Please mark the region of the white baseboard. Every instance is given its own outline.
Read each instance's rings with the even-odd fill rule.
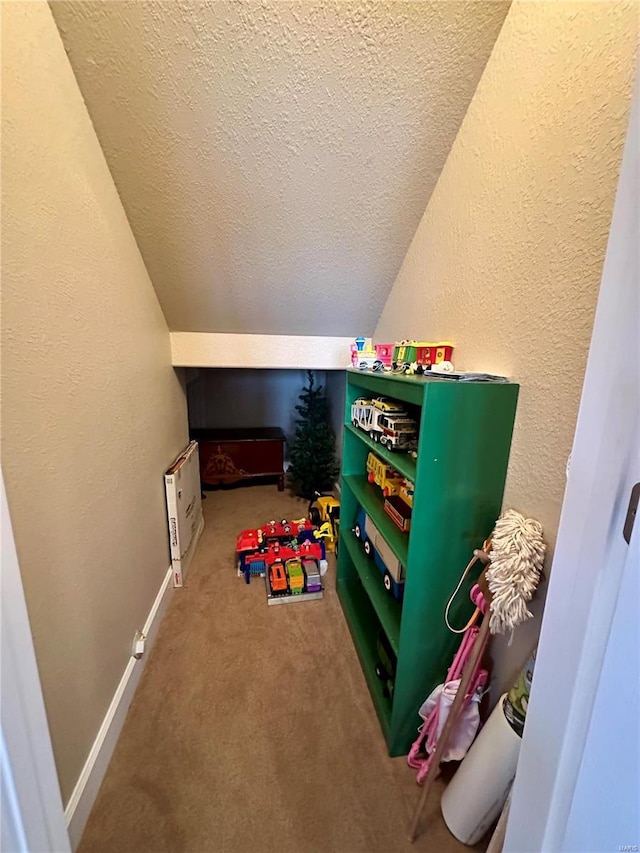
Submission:
[[[92,807],[105,774],[137,686],[146,663],[172,589],[172,568],[169,567],[141,632],[146,636],[145,653],[139,660],[131,657],[128,662],[78,780],[65,809],[65,818],[73,851],[78,846]]]

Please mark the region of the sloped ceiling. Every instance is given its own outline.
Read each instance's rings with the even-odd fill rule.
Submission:
[[[50,5],[170,329],[182,331],[318,335],[349,335],[372,332],[496,39],[510,4],[491,0],[416,2],[207,2],[127,0],[57,0]]]

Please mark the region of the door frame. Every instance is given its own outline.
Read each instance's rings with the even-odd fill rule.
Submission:
[[[639,319],[640,262],[637,249],[637,236],[640,231],[638,192],[640,169],[640,79],[637,75],[591,343],[542,627],[526,724],[514,784],[504,849],[513,853],[552,853],[562,850],[566,830],[629,546],[622,534],[638,452],[640,432],[639,393],[640,382]]]
[[[0,715],[1,734],[0,747],[2,796],[2,843],[13,853],[68,853],[71,849],[67,830],[26,605],[3,479],[0,475],[1,493],[1,561],[0,567],[1,601],[0,643],[1,651],[1,683],[2,699]]]

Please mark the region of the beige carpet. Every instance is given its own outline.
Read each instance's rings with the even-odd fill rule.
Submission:
[[[386,853],[415,850],[442,853],[467,849],[449,834],[439,814],[440,786],[434,790],[427,812],[431,824],[413,847],[405,840],[408,821],[419,790],[403,759],[389,759],[335,590],[335,569],[332,564],[325,579],[328,589],[322,601],[267,607],[263,581],[254,579],[249,587],[235,575],[234,540],[240,528],[258,526],[271,518],[304,516],[307,504],[278,492],[273,485],[209,493],[204,503],[206,527],[184,589],[175,591],[80,845],[81,853],[197,853]]]

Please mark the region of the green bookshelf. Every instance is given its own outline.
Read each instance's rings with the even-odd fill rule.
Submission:
[[[427,695],[443,678],[460,639],[444,626],[444,607],[472,553],[490,533],[500,513],[519,388],[513,383],[458,382],[439,378],[367,373],[348,369],[341,483],[341,521],[337,581],[338,595],[391,756],[407,754],[420,721],[416,711]],[[419,420],[418,458],[387,450],[351,424],[351,403],[360,397],[387,396],[408,404]],[[415,483],[411,532],[401,532],[384,511],[382,492],[366,480],[366,458],[371,450]],[[398,602],[385,590],[378,567],[368,558],[352,531],[359,507],[363,507],[395,555],[405,567],[406,577],[403,603]],[[376,674],[378,633],[383,632],[398,659],[393,697],[383,695],[383,685]],[[451,611],[451,622],[462,626],[472,611],[467,592],[476,577],[470,577]]]

